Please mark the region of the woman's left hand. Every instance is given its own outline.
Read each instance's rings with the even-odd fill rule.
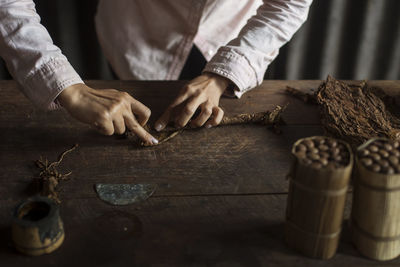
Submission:
[[[229,84],[229,80],[221,76],[211,73],[205,73],[190,81],[187,85],[183,87],[178,95],[172,103],[168,107],[161,117],[155,122],[155,129],[159,131],[163,130],[170,122],[174,122],[175,126],[180,128],[186,126],[195,113],[198,108],[200,108],[200,112],[198,116],[191,121],[191,126],[196,127],[200,127],[204,125],[208,128],[218,125],[221,121],[224,114],[223,110],[219,106],[219,101],[221,96]]]

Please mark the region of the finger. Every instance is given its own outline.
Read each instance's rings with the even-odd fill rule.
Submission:
[[[112,135],[114,132],[114,128],[113,124],[110,120],[106,120],[101,122],[96,122],[94,123],[94,127],[95,127],[97,131],[104,135]]]
[[[181,104],[189,98],[194,92],[192,88],[195,88],[191,86],[190,87],[186,85],[187,86],[184,86],[179,94],[170,105],[169,107],[172,109],[177,106]]]
[[[144,143],[148,144],[152,144],[154,145],[158,144],[158,140],[155,138],[149,133],[137,122],[135,118],[133,118],[130,116],[124,116],[125,123],[128,129],[138,136]]]
[[[144,126],[147,122],[149,119],[151,115],[151,110],[143,104],[135,99],[131,97],[131,109],[133,114],[134,114],[137,119],[138,123],[142,126]]]
[[[203,126],[213,113],[212,111],[212,107],[209,105],[202,105],[201,110],[201,112],[197,118],[193,120],[191,124],[196,127],[200,127]]]
[[[207,128],[211,128],[212,126],[216,126],[220,124],[222,120],[224,115],[224,111],[219,107],[214,107],[213,110],[213,115],[209,121],[210,122],[207,122],[205,127]]]
[[[170,121],[172,110],[172,108],[170,107],[168,107],[158,120],[155,122],[155,126],[154,127],[156,131],[160,131],[163,130]]]
[[[189,96],[189,91],[186,86],[183,90],[183,92],[179,94],[177,98],[173,101],[162,115],[156,122],[154,127],[156,131],[160,131],[164,129],[168,124],[171,120],[171,116],[174,108],[183,103]]]
[[[124,119],[121,117],[116,117],[118,118],[114,118],[113,121],[114,133],[118,134],[122,134],[124,133],[126,129]]]
[[[189,100],[183,108],[180,114],[176,117],[175,122],[178,127],[184,127],[193,116],[199,106],[204,102],[204,98],[200,96],[196,97],[194,97]]]

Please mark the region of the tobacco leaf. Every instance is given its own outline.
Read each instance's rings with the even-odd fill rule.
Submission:
[[[366,83],[358,87],[352,87],[329,76],[326,82],[321,85],[317,93],[317,99],[321,112],[321,122],[326,130],[336,136],[344,139],[353,144],[358,145],[374,137],[383,137],[395,140],[400,139],[400,120],[393,115],[386,106],[383,100],[376,94],[377,90],[368,88]]]
[[[353,147],[357,146],[374,137],[382,137],[396,140],[400,140],[400,119],[396,117],[395,112],[398,97],[394,97],[387,95],[381,88],[369,88],[366,81],[356,84],[347,84],[328,75],[328,79],[321,84],[315,94],[307,94],[293,88],[287,89],[287,93],[301,99],[307,103],[310,103],[309,99],[312,99],[311,103],[314,103],[314,98],[320,110],[321,123],[327,134],[344,140],[350,143]]]

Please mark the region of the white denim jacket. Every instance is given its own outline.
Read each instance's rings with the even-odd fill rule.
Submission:
[[[137,0],[100,0],[95,20],[97,33],[104,53],[120,79],[171,80],[178,78],[193,44],[197,46],[208,61],[204,71],[216,73],[230,79],[236,86],[235,95],[239,97],[245,92],[260,84],[268,66],[278,54],[279,48],[287,42],[307,18],[311,0]],[[71,85],[83,82],[61,51],[52,41],[46,29],[41,24],[33,0],[0,0],[0,56],[4,59],[11,74],[20,85],[25,95],[36,105],[42,108],[52,109],[57,107],[54,101],[61,91]]]

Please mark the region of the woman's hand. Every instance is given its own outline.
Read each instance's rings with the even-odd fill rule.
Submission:
[[[158,142],[155,138],[146,131],[143,127],[147,122],[151,114],[150,109],[145,106],[127,93],[112,89],[96,90],[89,87],[84,84],[75,84],[63,90],[57,99],[60,103],[71,115],[80,121],[95,127],[100,132],[106,135],[119,134],[123,134],[127,128],[135,134],[146,143],[151,144],[157,144]]]
[[[221,76],[210,73],[206,73],[192,80],[184,87],[182,89],[176,98],[166,110],[163,115],[159,118],[155,124],[155,130],[160,131],[166,127],[170,122],[174,122],[176,127],[184,127],[193,116],[198,108],[200,108],[200,112],[198,116],[191,121],[191,126],[196,127],[200,127],[204,125],[208,128],[218,125],[221,121],[224,114],[223,110],[219,106],[219,101],[221,96],[229,84],[229,80]]]

